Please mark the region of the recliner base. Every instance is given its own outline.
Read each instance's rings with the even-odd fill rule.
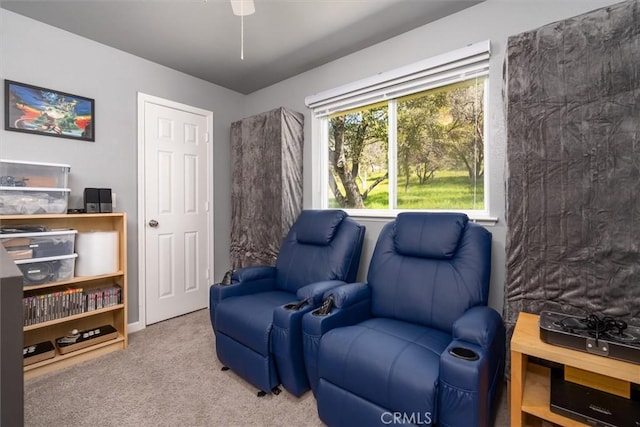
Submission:
[[[218,358],[222,364],[229,368],[259,389],[268,393],[279,384],[277,372],[273,358],[262,355],[241,344],[224,334],[219,332],[215,332],[216,340],[216,350]]]
[[[434,415],[427,411],[412,413],[404,413],[391,411],[338,387],[324,379],[320,379],[317,392],[318,413],[322,421],[329,426],[343,426],[347,427],[358,426],[384,426],[405,424],[410,425],[433,425],[435,421]]]

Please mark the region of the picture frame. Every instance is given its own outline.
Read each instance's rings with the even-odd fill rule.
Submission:
[[[26,133],[95,142],[95,103],[94,99],[59,91],[5,79],[5,130]]]

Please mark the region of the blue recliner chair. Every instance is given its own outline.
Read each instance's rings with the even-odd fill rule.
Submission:
[[[210,287],[210,315],[216,339],[217,356],[223,364],[260,389],[259,396],[270,392],[279,393],[277,386],[281,384],[297,397],[309,388],[303,358],[301,324],[302,315],[317,307],[321,301],[325,291],[356,280],[365,230],[364,226],[358,224],[342,210],[304,210],[289,231],[281,246],[275,266],[260,266],[243,268],[233,272],[230,285],[216,284]]]
[[[468,222],[467,215],[448,213],[403,213],[381,230],[370,264],[367,284],[353,283],[328,291],[324,297],[333,300],[333,308],[324,316],[317,309],[302,319],[305,359],[309,377],[317,401],[319,417],[330,426],[367,426],[397,424],[415,424],[447,426],[489,426],[495,410],[494,401],[503,379],[505,356],[505,330],[501,315],[487,306],[490,278],[491,234],[481,226]]]

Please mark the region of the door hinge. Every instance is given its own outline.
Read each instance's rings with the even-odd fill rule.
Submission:
[[[208,267],[206,270],[206,279],[210,279],[210,270]]]
[[[205,212],[209,212],[209,202],[207,202],[209,201],[205,202]]]
[[[205,132],[204,136],[205,138],[205,142],[209,142],[210,138],[209,136],[209,132]]]

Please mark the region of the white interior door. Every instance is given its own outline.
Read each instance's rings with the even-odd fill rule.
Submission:
[[[209,202],[211,175],[210,167],[209,116],[151,102],[144,102],[144,149],[145,165],[144,180],[145,224],[139,224],[145,231],[145,260],[144,267],[146,324],[150,324],[207,307],[211,251],[209,243],[213,225]]]

